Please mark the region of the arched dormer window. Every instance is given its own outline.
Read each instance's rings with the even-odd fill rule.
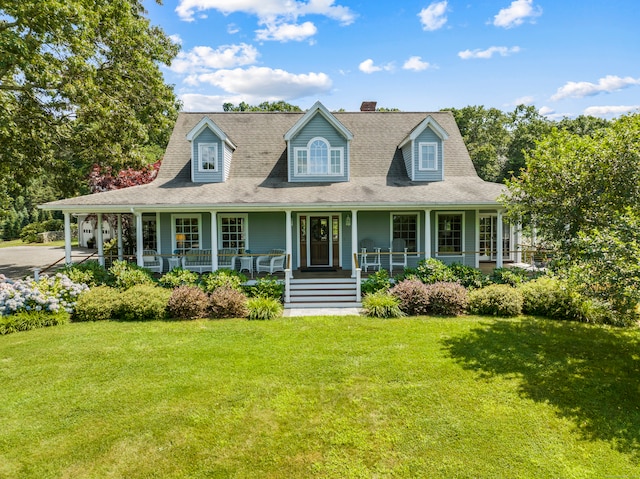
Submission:
[[[296,162],[295,171],[295,176],[338,176],[343,175],[344,167],[344,148],[332,148],[327,140],[323,138],[317,137],[310,140],[306,148],[296,148],[294,153]]]

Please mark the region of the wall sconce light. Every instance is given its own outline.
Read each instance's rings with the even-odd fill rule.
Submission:
[[[345,224],[348,227],[352,226],[351,225],[351,215],[349,214],[348,213],[346,217]]]

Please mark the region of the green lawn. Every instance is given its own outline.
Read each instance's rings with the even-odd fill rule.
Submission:
[[[486,478],[592,478],[640,476],[640,331],[531,319],[505,320],[473,317],[382,320],[353,317],[305,317],[262,322],[241,320],[131,323],[78,323],[0,337],[0,478]]]

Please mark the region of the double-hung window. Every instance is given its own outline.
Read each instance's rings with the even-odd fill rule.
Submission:
[[[219,230],[220,234],[219,239],[219,248],[234,249],[241,252],[248,248],[247,221],[246,215],[219,215]]]
[[[200,229],[201,219],[200,215],[174,215],[172,224],[173,232],[173,250],[178,254],[184,254],[191,249],[201,249],[201,236]]]
[[[343,175],[344,167],[344,148],[334,148],[323,138],[314,138],[308,144],[306,148],[295,148],[294,152],[295,162],[295,172],[296,176],[339,176]]]
[[[415,214],[392,214],[392,243],[403,244],[409,252],[414,252],[418,251],[418,216]]]
[[[419,170],[437,170],[437,162],[438,144],[434,142],[420,142],[419,145]]]
[[[437,217],[438,236],[437,243],[439,255],[463,255],[463,213],[440,213]]]
[[[200,143],[198,147],[198,151],[199,157],[198,167],[199,171],[210,171],[214,172],[217,171],[217,151],[218,145],[215,143]]]

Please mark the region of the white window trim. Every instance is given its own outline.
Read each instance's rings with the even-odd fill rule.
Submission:
[[[419,156],[418,169],[421,171],[438,171],[438,142],[419,142],[418,146]],[[423,162],[425,159],[423,156],[423,146],[434,146],[434,167],[427,167],[423,166]]]
[[[176,234],[176,219],[183,218],[196,218],[198,221],[198,229],[199,245],[199,249],[203,249],[203,231],[202,214],[171,214],[171,244],[172,242],[171,250],[172,252],[177,249]]]
[[[394,211],[390,213],[389,220],[390,230],[389,243],[389,247],[391,247],[393,242],[393,220],[394,216],[416,216],[416,252],[420,252],[421,238],[422,233],[421,230],[421,220],[419,212],[413,211]]]
[[[315,137],[309,141],[306,147],[298,147],[294,148],[294,177],[337,177],[344,176],[345,161],[344,154],[344,147],[331,147],[329,141],[321,137]],[[324,142],[327,146],[327,174],[309,173],[311,154],[310,148],[313,143],[318,140]],[[298,172],[299,162],[298,164],[298,151],[307,151],[307,172],[303,173]],[[340,165],[339,172],[335,173],[331,172],[331,156],[332,152],[339,152],[340,160]]]
[[[198,172],[218,172],[218,165],[219,161],[218,154],[218,143],[198,143]],[[203,166],[203,150],[206,148],[213,148],[214,152],[214,169],[205,169]]]
[[[245,240],[244,238],[245,250],[250,249],[249,242],[249,231],[248,214],[223,214],[219,213],[217,216],[217,223],[218,247],[223,249],[222,228],[222,218],[243,218],[244,222],[244,230]]]
[[[465,229],[466,219],[464,211],[442,211],[436,213],[435,232],[435,240],[436,256],[447,257],[453,257],[462,258],[466,255],[464,251],[466,234]],[[439,249],[440,245],[439,238],[439,216],[445,216],[448,215],[461,215],[461,253],[440,252]]]

